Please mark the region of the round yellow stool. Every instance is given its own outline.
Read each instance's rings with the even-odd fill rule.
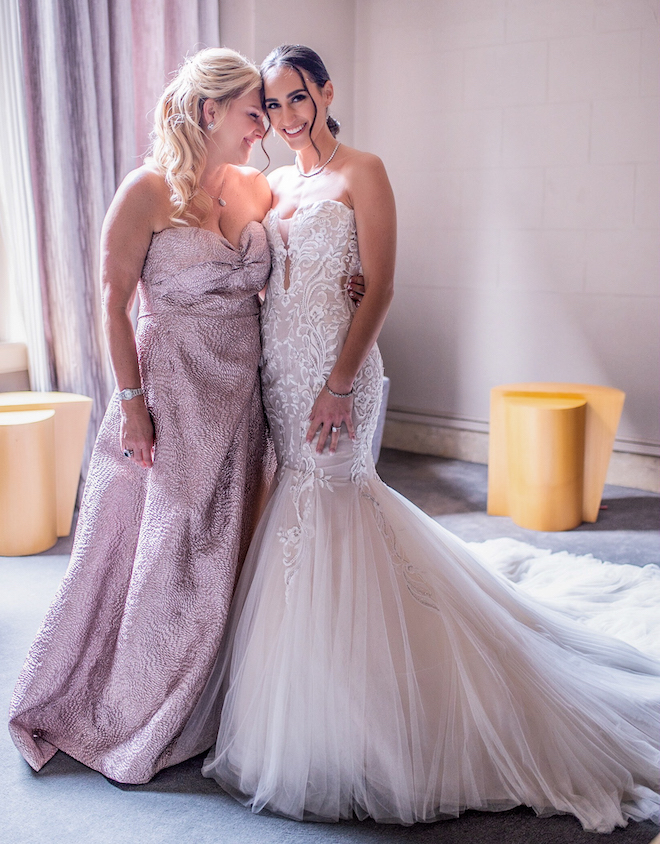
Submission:
[[[613,387],[575,383],[549,382],[530,382],[500,385],[491,389],[490,402],[489,449],[488,466],[488,514],[498,516],[510,516],[509,441],[513,449],[517,449],[517,441],[507,433],[507,401],[512,398],[578,399],[586,402],[582,507],[582,521],[593,523],[597,521],[609,462],[626,394]]]
[[[53,546],[57,540],[57,519],[55,465],[55,426],[53,410],[0,412],[0,556],[21,556],[39,553]]]
[[[522,527],[543,531],[571,530],[582,522],[583,500],[586,399],[578,397],[537,396],[505,396],[507,449],[509,480],[509,514],[514,522]]]
[[[78,489],[85,442],[92,404],[92,399],[82,395],[59,392],[39,392],[26,391],[0,393],[0,412],[17,411],[50,410],[55,411],[55,456],[56,478],[57,522],[58,536],[68,536],[70,533]]]

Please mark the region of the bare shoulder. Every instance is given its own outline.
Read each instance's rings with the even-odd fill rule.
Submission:
[[[170,192],[164,174],[159,171],[155,165],[145,164],[128,173],[118,188],[118,194],[130,195],[136,199],[142,198],[154,200],[163,199],[169,202]]]
[[[252,198],[263,211],[264,216],[270,207],[272,198],[271,189],[268,180],[262,172],[252,167],[243,166],[233,168],[235,172],[238,184],[242,190],[248,192]]]
[[[349,195],[354,208],[361,198],[373,201],[381,197],[389,202],[391,195],[391,186],[382,160],[375,154],[347,148],[345,152],[345,157],[342,163],[342,167],[346,180]]]
[[[245,187],[253,187],[256,189],[263,189],[263,183],[267,184],[267,180],[261,170],[248,166],[238,166],[230,165],[230,166],[236,177]]]
[[[146,164],[128,173],[120,185],[113,201],[111,208],[130,210],[137,213],[146,214],[155,221],[161,218],[168,219],[171,212],[171,206],[170,189],[163,174],[152,165]]]
[[[373,175],[385,173],[385,168],[381,159],[375,154],[358,150],[350,147],[345,147],[344,166],[352,171],[365,172],[370,173]]]
[[[256,168],[249,166],[241,166],[229,165],[238,179],[248,184],[256,182],[263,174]]]
[[[352,179],[364,177],[369,178],[379,178],[386,175],[385,170],[385,166],[380,158],[371,152],[362,152],[362,150],[345,147],[342,163],[342,168],[347,176]]]
[[[163,174],[154,165],[146,164],[128,173],[120,185],[110,206],[106,217],[105,226],[134,227],[139,230],[158,231],[170,225],[169,220],[172,210],[170,190]]]

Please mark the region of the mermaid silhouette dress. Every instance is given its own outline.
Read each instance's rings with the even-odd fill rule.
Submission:
[[[263,494],[272,477],[274,461],[263,414],[258,368],[260,355],[258,291],[265,285],[271,264],[265,232],[259,223],[249,223],[242,233],[238,250],[217,233],[196,228],[167,229],[153,236],[140,283],[141,307],[136,337],[142,382],[156,431],[154,468],[145,471],[123,457],[119,442],[120,407],[116,393],[112,398],[95,445],[68,572],[27,656],[10,705],[10,733],[29,764],[38,771],[58,749],[119,782],[147,782],[158,770],[208,748],[214,735],[200,736],[197,745],[186,745],[177,739],[204,686],[216,658],[237,575],[256,521]]]
[[[356,379],[354,404],[355,442],[342,433],[336,454],[317,454],[305,441],[309,413],[342,348],[353,315],[344,280],[359,266],[354,212],[340,203],[326,200],[300,208],[290,222],[288,245],[283,241],[276,210],[266,219],[274,265],[262,314],[263,394],[278,459],[277,485],[258,527],[241,574],[222,652],[185,732],[192,737],[219,723],[217,741],[202,770],[255,812],[264,808],[292,818],[331,821],[354,816],[404,824],[457,815],[465,809],[502,810],[524,803],[542,814],[573,812],[587,829],[606,831],[630,819],[658,818],[658,733],[660,710],[660,662],[535,600],[478,561],[467,546],[378,479],[369,449],[380,402],[382,369],[379,351],[373,347]],[[290,283],[284,286],[287,257]]]

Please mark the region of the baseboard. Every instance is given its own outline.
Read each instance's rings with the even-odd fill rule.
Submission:
[[[22,391],[30,389],[27,348],[24,343],[6,342],[0,342],[0,392]]]
[[[420,421],[419,417],[406,419],[402,411],[389,411],[386,419],[382,443],[383,447],[486,464],[488,460],[488,430],[473,430],[478,427],[488,427],[483,423],[466,420],[466,428],[461,428],[459,420],[454,419],[433,421],[429,416]],[[637,454],[629,452],[630,444],[622,444],[623,450],[619,451],[616,446],[611,458],[607,476],[607,483],[660,493],[660,457],[647,454]]]
[[[0,392],[5,392],[26,391],[30,390],[29,374],[27,370],[20,370],[12,372],[0,372]]]
[[[439,425],[395,419],[388,413],[385,424],[382,446],[409,452],[454,458],[476,463],[488,463],[488,433],[452,428]]]
[[[607,483],[639,489],[656,493],[660,493],[660,457],[616,451],[616,447],[611,457],[606,480]]]

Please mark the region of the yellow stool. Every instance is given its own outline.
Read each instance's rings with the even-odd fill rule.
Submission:
[[[21,556],[39,553],[53,546],[57,540],[56,482],[55,477],[55,414],[53,410],[0,413],[0,556]]]
[[[55,414],[55,455],[57,518],[57,536],[68,536],[70,532],[80,476],[84,447],[92,404],[92,399],[81,395],[59,392],[25,392],[0,393],[0,411],[54,410]]]
[[[582,523],[585,415],[586,401],[580,398],[505,396],[509,491],[509,509],[512,520],[520,526],[534,530],[553,531],[569,530]]]
[[[569,442],[572,437],[577,449],[580,441],[575,432],[568,432],[577,419],[560,423],[561,414],[558,409],[543,437],[524,442],[508,431],[508,416],[517,416],[512,399],[580,400],[585,402],[584,433],[584,453],[581,518],[574,526],[583,521],[594,523],[597,519],[610,457],[626,394],[618,389],[594,385],[563,383],[534,383],[511,383],[491,389],[488,479],[488,513],[492,515],[512,515],[512,501],[520,491],[513,486],[521,481],[519,475],[514,479],[511,474],[512,468],[519,466],[520,452],[526,451],[527,459],[546,466],[557,457],[550,442]],[[532,426],[541,425],[541,403],[537,407],[536,417],[530,409],[528,419]],[[564,467],[565,472],[572,471],[579,462],[577,451]],[[543,524],[551,524],[554,517],[550,517],[551,507],[549,503]],[[568,528],[539,527],[534,529],[553,530]],[[544,493],[540,489],[537,494],[542,500]],[[545,488],[549,496],[550,485]]]

